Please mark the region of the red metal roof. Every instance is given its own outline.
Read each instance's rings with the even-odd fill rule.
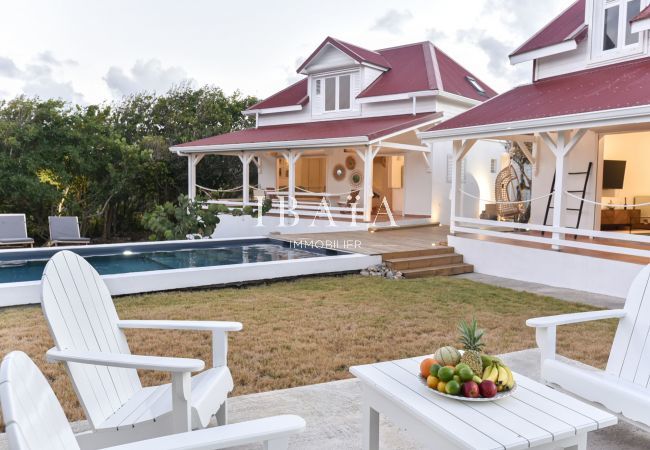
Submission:
[[[650,5],[643,10],[635,17],[631,20],[631,22],[635,22],[647,19],[650,19]]]
[[[650,57],[638,60],[601,67],[545,79],[513,89],[448,120],[427,131],[437,131],[553,117],[646,105],[650,105]]]
[[[327,37],[319,46],[300,66],[297,70],[299,74],[326,45],[330,44],[342,51],[358,62],[364,62],[388,69],[390,65],[381,54],[375,51],[365,49],[332,37]]]
[[[248,108],[250,110],[265,109],[299,105],[303,106],[308,103],[309,99],[307,94],[308,84],[307,78],[305,78],[261,101]]]
[[[510,55],[511,57],[537,50],[561,43],[574,36],[577,31],[585,26],[585,8],[586,0],[577,0],[577,1],[527,41]]]
[[[313,122],[275,125],[237,131],[174,146],[178,148],[189,148],[199,146],[227,145],[312,140],[321,139],[331,139],[351,137],[366,137],[369,141],[434,120],[442,115],[438,113],[425,113],[427,114],[389,116]]]
[[[496,95],[495,91],[484,82],[461,66],[454,60],[428,41],[379,50],[370,53],[381,56],[384,66],[390,68],[359,94],[358,98],[379,96],[431,90],[441,90],[468,98],[483,101]],[[308,89],[306,78],[250,107],[248,110],[266,109],[307,104],[309,100],[307,89]],[[342,44],[358,53],[363,53],[359,47],[329,38],[309,57],[312,58],[329,40]],[[485,90],[486,95],[477,92],[467,80],[468,76],[474,78]]]
[[[378,50],[391,64],[392,69],[382,75],[357,96],[360,98],[432,90],[441,90],[466,97],[482,101],[497,94],[490,87],[468,71],[431,43],[429,41],[386,49]],[[481,95],[467,80],[467,76],[473,77],[484,89],[487,95]]]
[[[484,101],[497,95],[497,92],[477,77],[468,71],[445,53],[435,46],[435,54],[439,68],[442,82],[440,89],[446,92],[477,100]],[[474,87],[469,82],[467,77],[471,77],[475,79],[480,86],[484,89],[485,95],[478,93]]]

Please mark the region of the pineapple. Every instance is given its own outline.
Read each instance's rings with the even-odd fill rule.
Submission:
[[[458,328],[460,335],[460,343],[463,345],[464,353],[461,358],[461,363],[464,363],[468,365],[476,375],[481,376],[483,372],[483,365],[481,356],[482,350],[485,344],[481,341],[485,330],[477,329],[477,320],[474,318],[470,324],[463,320],[459,323]]]

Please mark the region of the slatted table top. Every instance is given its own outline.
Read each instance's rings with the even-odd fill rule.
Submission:
[[[443,397],[431,391],[423,382],[419,374],[419,367],[422,357],[351,367],[350,371],[366,385],[381,395],[407,409],[422,422],[431,427],[461,448],[490,449],[521,449],[539,446],[616,424],[618,417],[580,401],[519,374],[514,374],[518,387],[511,396],[492,402],[465,402]]]

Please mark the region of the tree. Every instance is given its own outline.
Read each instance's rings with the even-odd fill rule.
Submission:
[[[154,205],[176,199],[186,186],[186,160],[169,152],[170,145],[244,128],[253,123],[241,112],[256,101],[254,97],[243,96],[237,92],[228,97],[218,88],[208,86],[194,89],[187,85],[181,85],[160,96],[148,93],[136,94],[112,105],[71,105],[59,100],[19,97],[7,102],[0,102],[0,213],[24,212],[27,216],[30,235],[41,241],[48,238],[48,215],[79,215],[82,231],[87,235],[109,239],[116,236],[143,237],[142,214]],[[234,158],[205,158],[199,173],[199,182],[218,188],[227,188],[240,184],[241,164]]]

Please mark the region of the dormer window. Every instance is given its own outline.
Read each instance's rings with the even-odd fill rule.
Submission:
[[[328,77],[324,79],[325,111],[329,112],[350,110],[351,106],[351,74],[346,74],[344,75],[334,76]],[[319,85],[317,79],[317,90]]]
[[[483,96],[487,96],[485,89],[482,87],[476,79],[470,76],[466,76],[466,79],[479,94]]]
[[[641,7],[641,0],[603,0],[603,9],[604,9],[602,29],[602,51],[606,52],[618,50],[624,50],[636,48],[640,41],[639,33],[632,33],[630,21],[640,13]]]

